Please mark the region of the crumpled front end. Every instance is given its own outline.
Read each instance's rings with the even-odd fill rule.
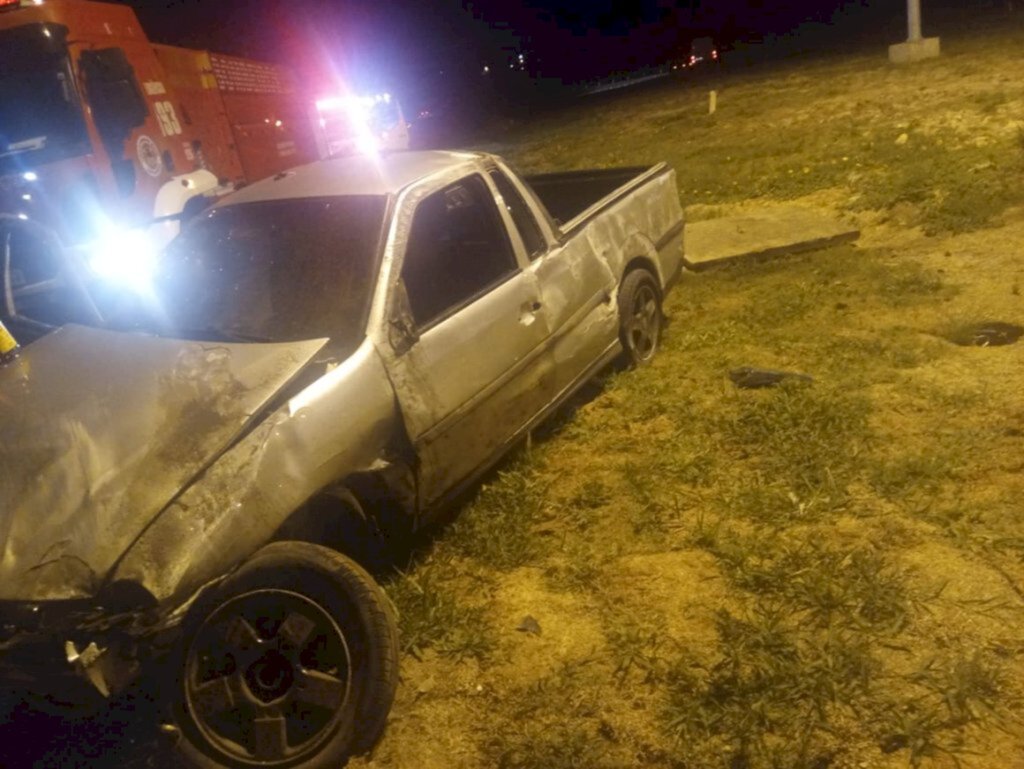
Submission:
[[[95,597],[111,568],[157,514],[262,415],[261,410],[314,356],[326,340],[266,345],[191,342],[67,325],[24,349],[19,360],[0,369],[0,601],[49,601]]]
[[[45,691],[63,699],[81,681],[103,696],[124,687],[147,657],[158,652],[166,625],[146,584],[109,576],[120,560],[169,502],[195,482],[224,451],[263,419],[269,403],[300,373],[326,340],[276,344],[229,344],[182,341],[68,325],[27,347],[15,362],[0,368],[0,688]]]
[[[20,573],[27,597],[0,588],[0,686],[61,691],[62,681],[85,681],[98,693],[115,693],[149,660],[163,655],[177,639],[183,617],[198,598],[273,537],[282,524],[312,496],[353,473],[370,471],[382,463],[398,422],[393,392],[375,347],[367,340],[353,355],[315,380],[261,419],[180,486],[181,492],[146,519],[146,525],[121,551],[109,569],[92,566],[73,546],[71,532],[41,527],[53,540],[30,551],[39,554]],[[66,563],[72,571],[81,564],[94,581],[66,583],[76,589],[60,595],[62,584],[54,578]],[[28,580],[36,563],[44,564],[46,591]],[[46,552],[64,539],[70,540],[59,552]],[[246,345],[252,349],[278,345]]]
[[[176,631],[167,632],[161,643],[153,644],[152,628],[148,626],[148,612],[143,606],[112,613],[93,601],[0,602],[0,691],[18,693],[36,703],[59,707],[93,707],[101,705],[107,698],[124,690],[137,678],[145,663],[176,637]]]

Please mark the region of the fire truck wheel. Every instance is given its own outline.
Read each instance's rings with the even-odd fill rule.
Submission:
[[[354,561],[328,548],[300,542],[280,542],[265,547],[227,579],[188,621],[178,661],[179,678],[174,716],[180,730],[178,750],[189,766],[205,768],[261,766],[277,769],[341,767],[350,755],[367,752],[381,737],[398,681],[398,649],[396,623],[387,598],[370,576]]]

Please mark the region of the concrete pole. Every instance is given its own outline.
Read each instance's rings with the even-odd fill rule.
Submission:
[[[908,42],[916,42],[922,39],[921,23],[920,0],[907,0],[908,18]]]
[[[907,63],[940,56],[940,41],[938,37],[922,38],[920,0],[907,0],[907,14],[908,38],[906,42],[896,44],[889,46],[889,59],[894,63]]]

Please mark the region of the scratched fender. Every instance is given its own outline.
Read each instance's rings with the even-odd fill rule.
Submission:
[[[185,599],[204,584],[222,575],[269,540],[289,515],[314,494],[341,477],[370,469],[382,454],[396,423],[394,399],[382,364],[372,344],[367,340],[351,357],[286,402],[207,469],[204,474],[162,512],[117,565],[112,578],[140,583],[161,602]]]

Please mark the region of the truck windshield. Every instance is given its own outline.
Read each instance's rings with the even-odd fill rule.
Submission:
[[[67,29],[59,25],[38,23],[0,30],[0,175],[26,170],[41,164],[88,153],[89,146],[68,62],[67,50],[64,44]]]
[[[365,334],[365,321],[375,283],[386,205],[384,196],[349,196],[282,200],[224,206],[216,209],[192,224],[169,245],[156,276],[155,291],[160,309],[160,334],[217,341],[289,341],[328,337],[343,350],[354,350]]]

